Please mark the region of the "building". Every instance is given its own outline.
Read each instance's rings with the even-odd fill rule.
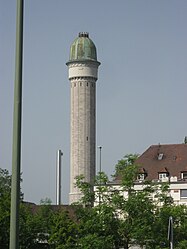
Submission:
[[[75,185],[75,177],[81,175],[85,176],[85,181],[91,183],[94,179],[95,175],[96,133],[96,83],[98,76],[98,68],[100,64],[97,60],[97,54],[96,47],[90,38],[88,33],[82,31],[74,41],[71,46],[70,53],[70,58],[67,64],[69,71],[69,77],[71,88],[71,118],[70,161],[70,195],[69,197],[70,203],[78,201],[82,195],[79,190]]]
[[[187,144],[170,144],[162,145],[152,145],[137,159],[136,163],[141,167],[141,171],[139,175],[139,180],[140,182],[145,179],[150,180],[154,182],[168,182],[170,187],[170,193],[174,200],[175,204],[187,204]]]
[[[176,204],[187,204],[187,144],[167,144],[163,145],[159,144],[160,145],[153,145],[148,148],[136,161],[136,163],[139,167],[139,174],[134,186],[135,190],[139,190],[143,189],[143,181],[148,180],[153,182],[156,184],[161,184],[165,182],[169,183],[170,194]],[[120,178],[119,175],[114,183],[117,187],[120,183]]]

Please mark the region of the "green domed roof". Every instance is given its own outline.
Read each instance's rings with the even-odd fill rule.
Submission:
[[[79,60],[93,60],[97,61],[97,57],[96,48],[92,40],[89,38],[89,34],[85,32],[81,32],[83,33],[79,33],[79,37],[75,39],[71,46],[70,53],[70,61]]]

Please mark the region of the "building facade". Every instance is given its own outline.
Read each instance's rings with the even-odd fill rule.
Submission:
[[[138,191],[144,189],[144,181],[148,180],[154,183],[159,186],[164,183],[169,183],[169,195],[172,197],[175,204],[183,204],[187,205],[187,144],[176,144],[152,145],[136,160],[135,164],[139,166],[139,173],[134,185],[134,189]],[[115,188],[119,189],[121,181],[120,176],[117,176],[116,180],[112,184]],[[127,192],[123,194],[127,197]]]
[[[81,196],[79,189],[75,185],[76,180],[74,179],[78,176],[83,175],[86,182],[92,182],[95,177],[96,131],[96,83],[98,76],[98,68],[100,64],[97,60],[97,53],[96,48],[88,33],[82,31],[74,41],[71,46],[70,53],[70,58],[67,64],[69,72],[69,77],[71,89],[71,120],[70,157],[70,191],[69,200],[70,204],[79,200]]]
[[[159,144],[150,146],[137,160],[136,162],[140,167],[141,171],[139,175],[139,179],[137,180],[137,184],[141,184],[145,180],[150,180],[158,184],[165,182],[169,183],[170,194],[176,204],[187,204],[187,144],[167,144],[163,145]]]

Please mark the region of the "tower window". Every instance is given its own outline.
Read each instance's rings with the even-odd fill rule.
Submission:
[[[74,87],[76,87],[76,83],[74,83]]]
[[[88,82],[87,85],[88,87]]]
[[[87,139],[88,142],[88,135],[86,139]]]
[[[82,86],[82,82],[80,82],[80,86]]]

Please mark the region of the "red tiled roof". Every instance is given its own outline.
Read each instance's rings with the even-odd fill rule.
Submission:
[[[169,173],[169,176],[177,176],[178,179],[182,178],[181,177],[181,172],[187,172],[187,144],[169,144],[165,145],[153,145],[148,148],[136,161],[136,162],[139,166],[144,168],[147,174],[146,180],[147,179],[149,180],[158,179],[158,173],[165,173],[165,172]]]
[[[146,174],[146,170],[145,169],[140,167],[139,169],[139,173],[142,174]]]
[[[76,220],[76,216],[75,211],[78,206],[68,205],[49,205],[48,207],[54,212],[63,211],[68,213],[69,217]],[[24,201],[23,203],[31,208],[31,212],[34,214],[36,214],[42,206],[46,206],[44,205],[37,205],[33,203],[27,202]]]

